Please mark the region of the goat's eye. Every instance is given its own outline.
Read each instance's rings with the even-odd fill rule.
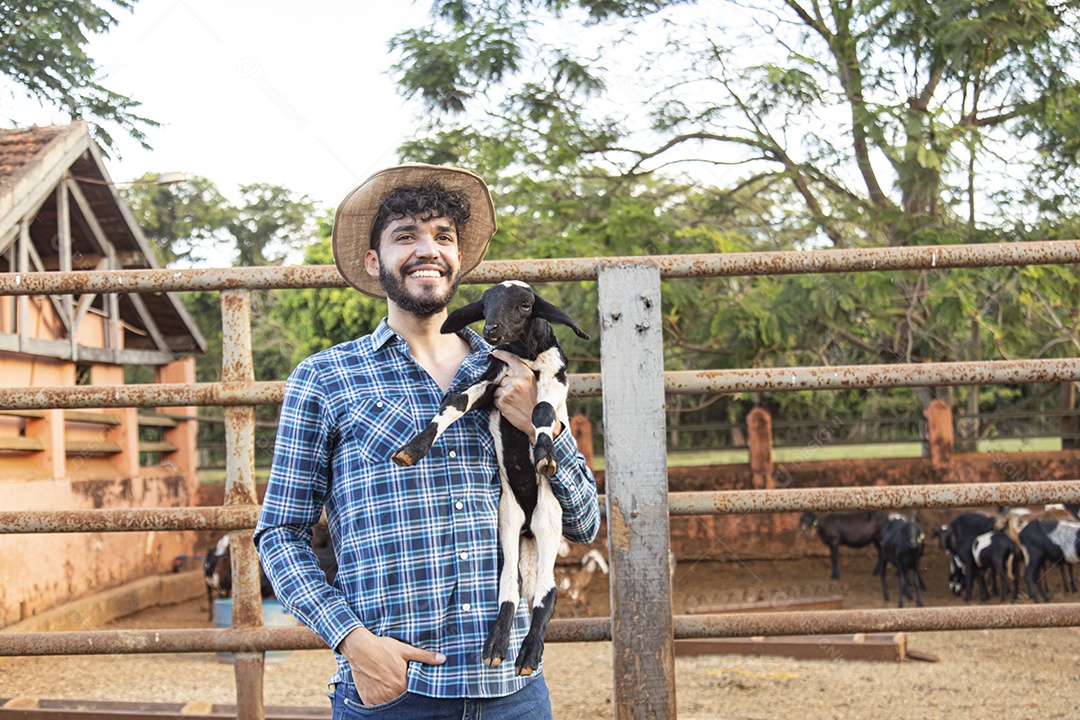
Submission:
[[[525,301],[521,303],[521,308],[526,309],[530,309],[531,305],[528,301]]]

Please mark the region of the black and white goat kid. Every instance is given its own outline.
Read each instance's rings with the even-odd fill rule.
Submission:
[[[492,356],[488,369],[476,383],[459,393],[448,394],[428,426],[411,441],[393,453],[392,460],[400,466],[415,465],[449,425],[473,408],[491,408],[490,429],[495,441],[502,488],[499,509],[499,537],[503,560],[499,584],[499,614],[484,644],[483,663],[494,668],[507,657],[513,617],[522,595],[532,608],[530,627],[515,661],[518,675],[531,675],[540,665],[545,632],[556,602],[554,568],[562,532],[562,510],[547,480],[558,471],[552,438],[557,419],[568,432],[566,358],[549,323],[563,323],[584,339],[589,338],[564,311],[539,297],[528,284],[509,280],[486,290],[480,300],[450,313],[440,332],[454,333],[483,318],[483,336],[488,342],[523,359],[532,368],[537,380],[537,402],[532,413],[535,443],[503,417],[493,406],[494,393],[508,370],[507,364]]]

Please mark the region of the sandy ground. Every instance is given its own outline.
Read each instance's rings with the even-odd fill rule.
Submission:
[[[731,655],[676,659],[676,693],[679,718],[952,718],[1080,718],[1080,628],[908,634],[908,647],[940,656],[937,663],[909,661],[901,663],[761,658]],[[235,702],[232,666],[207,653],[168,656],[100,656],[0,659],[0,697],[32,696],[54,698],[173,702]],[[806,595],[827,592],[828,559],[813,558],[795,562],[707,563],[681,562],[676,571],[675,610],[682,613],[690,605],[729,603],[761,591]],[[610,643],[551,643],[545,651],[545,670],[556,718],[589,720],[613,717],[613,677]],[[266,666],[265,697],[267,705],[326,705],[325,684],[334,667],[330,651],[302,651]],[[868,553],[848,550],[842,561],[844,608],[883,607],[879,580],[870,576],[873,559]],[[113,624],[118,628],[207,627],[205,600],[146,611]],[[945,560],[934,547],[927,551],[924,573],[928,588],[924,598],[928,605],[958,605],[963,602],[947,593]],[[567,601],[559,605],[559,616],[607,615],[609,589],[603,575],[588,587],[588,609],[574,609]],[[1056,575],[1050,582],[1055,602],[1065,601]]]

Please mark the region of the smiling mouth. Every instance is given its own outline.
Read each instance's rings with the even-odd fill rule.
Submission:
[[[408,277],[416,279],[437,279],[443,277],[443,272],[436,270],[419,270],[408,273]]]

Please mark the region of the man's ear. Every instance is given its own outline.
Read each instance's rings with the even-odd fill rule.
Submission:
[[[440,332],[446,334],[453,333],[459,331],[468,325],[479,320],[484,319],[484,309],[481,299],[469,304],[450,313],[441,327]]]
[[[370,276],[377,278],[380,274],[380,267],[378,253],[372,249],[368,249],[365,253],[364,259],[365,263],[365,269]]]

